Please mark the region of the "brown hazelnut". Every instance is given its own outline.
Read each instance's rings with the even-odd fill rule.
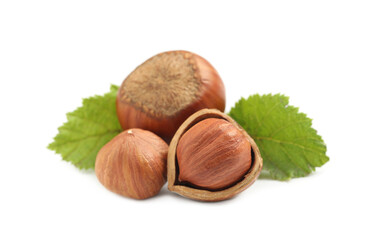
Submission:
[[[105,187],[111,191],[127,197],[138,199],[143,199],[151,197],[158,193],[166,181],[166,165],[168,146],[163,140],[152,132],[140,129],[131,129],[123,132],[118,135],[105,145],[99,152],[96,159],[95,168],[96,175],[99,180]]]
[[[208,118],[197,123],[193,126],[181,137],[177,147],[177,157],[179,169],[178,181],[182,182],[186,182],[204,189],[215,190],[226,188],[241,179],[249,169],[251,165],[251,146],[245,135],[231,123],[223,119],[213,118]]]
[[[262,168],[263,162],[258,148],[254,141],[245,130],[240,127],[233,119],[218,110],[205,109],[195,113],[186,120],[177,131],[170,144],[168,156],[168,186],[169,190],[193,199],[205,201],[217,201],[230,198],[249,187],[258,177]]]
[[[116,103],[117,114],[121,125],[123,129],[138,128],[149,130],[161,137],[168,142],[169,142],[180,125],[191,115],[198,110],[206,108],[214,108],[224,112],[225,106],[225,89],[222,81],[217,72],[209,62],[203,58],[193,53],[185,51],[169,51],[157,55],[149,59],[135,69],[123,82],[118,92]]]

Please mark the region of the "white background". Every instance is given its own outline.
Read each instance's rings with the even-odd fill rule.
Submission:
[[[371,182],[372,161],[371,154],[371,127],[372,33],[372,1],[283,0],[239,1],[186,1],[182,3],[156,0],[151,2],[125,1],[0,1],[0,102],[1,106],[0,147],[0,239],[244,239],[322,239],[340,237],[351,239],[372,239]],[[65,114],[81,105],[81,98],[107,92],[111,83],[118,84],[138,65],[151,56],[160,52],[179,49],[192,51],[208,59],[219,72],[227,88],[227,112],[238,99],[256,93],[282,93],[290,96],[290,104],[298,107],[313,120],[313,126],[323,137],[328,147],[329,162],[308,177],[282,182],[270,180],[259,180],[249,189],[230,200],[217,203],[204,203],[185,199],[164,189],[157,197],[143,201],[132,200],[110,193],[99,183],[92,171],[80,171],[46,148],[57,133],[57,127],[66,121]]]

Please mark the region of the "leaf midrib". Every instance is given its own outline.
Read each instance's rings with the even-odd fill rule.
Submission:
[[[53,144],[53,147],[59,147],[68,144],[78,142],[80,142],[87,139],[101,137],[110,134],[119,133],[123,130],[120,129],[116,129],[118,130],[113,130],[98,134],[93,135],[89,135],[79,138],[80,139],[69,140],[63,143],[57,144]],[[67,130],[72,131],[74,130],[68,129],[64,129]]]
[[[270,137],[258,136],[256,136],[252,138],[259,141],[262,140],[271,141],[275,143],[282,144],[286,144],[295,146],[305,150],[313,152],[319,154],[324,150],[320,149],[313,149],[303,145],[291,142],[281,140],[272,138]]]

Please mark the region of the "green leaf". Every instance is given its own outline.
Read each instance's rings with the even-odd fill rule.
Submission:
[[[239,123],[249,134],[256,142],[260,150],[264,163],[261,177],[282,180],[287,180],[291,178],[306,176],[329,160],[326,154],[326,146],[322,139],[312,127],[312,120],[303,113],[298,113],[298,108],[288,105],[289,98],[283,95],[278,94],[274,95],[269,94],[261,96],[257,94],[251,96],[247,99],[241,98],[231,110],[229,115]]]
[[[94,169],[96,156],[101,147],[122,131],[116,113],[116,108],[115,103],[118,86],[112,85],[110,91],[102,96],[96,96],[84,99],[83,100],[83,106],[78,108],[74,111],[67,114],[67,119],[68,121],[58,128],[59,132],[55,137],[53,142],[49,144],[48,148],[60,154],[63,159],[70,162],[80,169]]]

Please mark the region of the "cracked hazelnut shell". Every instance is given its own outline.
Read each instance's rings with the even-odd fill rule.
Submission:
[[[239,126],[234,120],[227,115],[215,109],[204,109],[195,113],[184,122],[177,131],[172,140],[169,147],[168,158],[168,189],[171,191],[192,199],[204,201],[218,201],[227,199],[232,197],[249,187],[258,177],[262,169],[263,161],[258,148],[256,144],[246,131]]]
[[[214,108],[224,112],[225,106],[225,90],[224,85],[218,73],[208,61],[194,53],[183,51],[169,51],[154,56],[146,61],[135,69],[123,82],[118,92],[116,103],[117,114],[122,129],[139,128],[151,131],[169,142],[181,124],[191,115],[199,110],[206,108]]]

